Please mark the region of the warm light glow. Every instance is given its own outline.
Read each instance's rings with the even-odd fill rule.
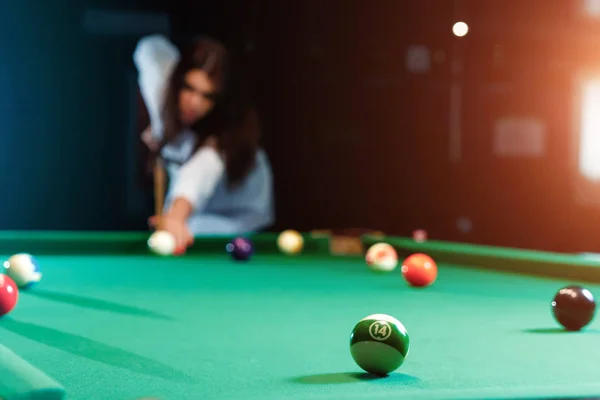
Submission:
[[[582,89],[580,124],[579,159],[579,170],[586,178],[594,180],[600,180],[600,79],[584,82]]]
[[[453,26],[453,32],[456,36],[461,37],[465,36],[468,32],[469,30],[468,25],[464,22],[456,22]]]
[[[600,16],[600,0],[584,0],[584,6],[586,13],[590,16],[596,17]]]

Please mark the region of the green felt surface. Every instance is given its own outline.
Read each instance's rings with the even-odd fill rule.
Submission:
[[[32,291],[22,292],[19,304],[10,316],[0,319],[2,343],[61,383],[67,391],[66,400],[132,399],[149,395],[164,399],[262,399],[346,399],[422,398],[427,399],[525,397],[600,394],[597,367],[600,356],[600,321],[595,320],[586,332],[562,333],[550,315],[549,303],[558,288],[570,282],[456,267],[441,262],[437,284],[425,289],[411,289],[403,281],[398,270],[388,275],[372,274],[361,257],[332,257],[317,251],[297,257],[287,257],[265,250],[248,263],[236,263],[220,251],[217,237],[214,246],[198,242],[196,250],[181,258],[152,257],[139,249],[141,237],[129,237],[139,251],[102,254],[95,246],[96,255],[62,254],[55,247],[38,256],[45,279]],[[401,320],[411,337],[411,350],[400,370],[385,379],[370,379],[354,364],[349,351],[349,334],[359,319],[373,313],[387,313]],[[274,236],[256,237],[267,246]],[[587,285],[595,293],[600,293],[600,285]],[[57,235],[48,235],[58,247]],[[62,251],[68,250],[68,239],[64,240]],[[99,244],[89,239],[89,247]]]

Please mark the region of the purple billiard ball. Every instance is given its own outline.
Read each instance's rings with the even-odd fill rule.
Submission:
[[[226,249],[229,254],[237,261],[244,261],[249,260],[253,253],[253,246],[252,242],[248,239],[243,237],[237,237],[227,244]]]

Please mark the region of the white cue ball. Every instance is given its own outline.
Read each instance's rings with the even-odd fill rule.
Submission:
[[[391,272],[398,266],[398,256],[396,250],[390,245],[386,243],[376,243],[369,248],[365,257],[367,265],[373,270],[379,272]]]
[[[304,240],[301,234],[294,230],[285,230],[278,235],[277,242],[278,247],[283,253],[290,254],[296,254],[300,253],[303,249],[304,245]]]
[[[176,245],[176,241],[174,236],[170,232],[164,231],[155,231],[149,238],[147,243],[150,250],[157,255],[166,256],[172,255],[175,251]]]

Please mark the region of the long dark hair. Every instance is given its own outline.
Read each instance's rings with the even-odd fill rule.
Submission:
[[[202,146],[208,137],[217,137],[219,152],[224,153],[228,183],[232,186],[240,182],[253,167],[260,134],[260,125],[257,113],[251,106],[245,79],[242,74],[243,68],[242,63],[234,60],[223,44],[212,38],[203,36],[196,39],[187,51],[183,52],[169,79],[162,115],[164,123],[163,139],[160,148],[167,144],[182,132],[184,128],[180,118],[178,98],[185,83],[185,76],[190,70],[199,69],[205,71],[218,89],[218,93],[214,97],[214,108],[189,128],[196,136],[196,149]]]

